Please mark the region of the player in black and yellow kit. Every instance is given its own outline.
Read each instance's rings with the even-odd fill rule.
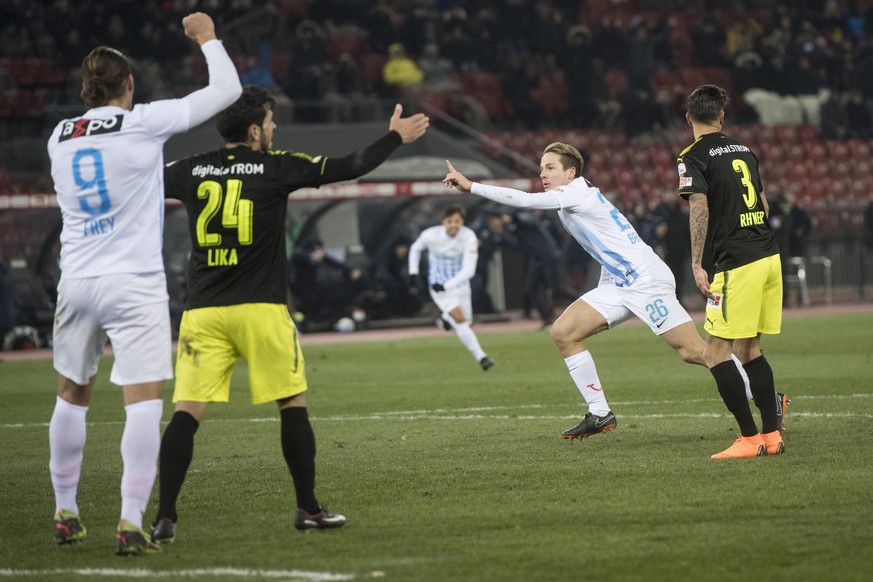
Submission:
[[[175,539],[176,502],[193,455],[194,435],[210,402],[228,402],[232,369],[240,356],[248,363],[251,400],[254,404],[275,401],[280,409],[282,450],[294,482],[297,504],[295,527],[300,530],[339,527],[345,523],[345,517],[327,512],[315,497],[315,442],[306,407],[304,361],[296,329],[286,307],[287,280],[285,223],[288,195],[297,189],[357,178],[376,168],[400,145],[414,141],[426,132],[429,121],[422,113],[401,119],[402,107],[396,106],[387,134],[367,147],[342,158],[313,157],[303,154],[272,150],[274,100],[260,87],[246,87],[240,99],[216,117],[217,127],[226,143],[224,148],[169,164],[165,171],[165,196],[181,200],[187,208],[192,246],[188,277],[188,304],[182,318],[176,366],[175,412],[162,438],[160,453],[160,502],[151,537],[158,543]]]
[[[772,369],[760,350],[760,334],[778,334],[781,328],[782,306],[782,282],[779,249],[767,221],[769,211],[758,169],[758,160],[748,147],[721,132],[728,98],[725,90],[713,85],[701,85],[687,99],[686,120],[693,130],[695,139],[678,157],[679,194],[690,202],[690,219],[693,274],[698,287],[707,298],[705,330],[709,333],[704,358],[716,381],[721,397],[738,422],[741,434],[732,446],[711,458],[753,457],[784,452],[777,410],[784,402],[777,401]],[[742,362],[749,378],[750,390],[761,415],[762,429],[760,434],[747,400],[741,375],[731,359],[732,349]],[[702,265],[703,248],[707,241],[710,245],[716,268],[712,284]]]

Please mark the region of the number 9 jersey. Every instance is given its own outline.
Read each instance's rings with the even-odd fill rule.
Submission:
[[[187,158],[167,165],[165,171],[166,197],[181,200],[187,209],[192,248],[189,263],[187,309],[255,303],[285,304],[287,300],[287,263],[285,241],[285,223],[289,193],[300,188],[321,186],[324,163],[314,163],[309,155],[280,151],[260,152],[241,146],[233,148],[226,148]]]
[[[60,266],[64,278],[82,278],[113,274],[163,272],[162,233],[164,210],[163,185],[163,144],[174,134],[189,129],[189,106],[185,100],[165,100],[143,105],[135,105],[131,111],[113,105],[92,108],[81,117],[62,121],[54,130],[47,144],[52,176],[63,219]]]

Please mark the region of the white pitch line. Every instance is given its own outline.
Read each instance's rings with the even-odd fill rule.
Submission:
[[[477,414],[453,414],[446,410],[434,410],[415,413],[381,412],[365,415],[311,416],[312,421],[338,422],[357,421],[435,420],[566,420],[579,418],[579,413],[554,415]],[[698,418],[731,418],[728,412],[712,412],[710,413],[662,413],[640,414],[618,414],[622,419],[629,419]],[[873,413],[837,412],[797,412],[791,411],[788,415],[792,418],[860,418],[873,419]],[[267,417],[264,418],[216,419],[209,421],[213,423],[272,423],[279,422],[279,417]],[[0,428],[23,428],[48,427],[48,423],[39,423],[25,424],[0,424]],[[108,422],[87,423],[91,426],[120,425],[122,421],[106,421]],[[510,409],[524,407],[504,407]],[[453,412],[464,411],[459,409]]]
[[[379,411],[366,415],[359,415],[347,416],[342,415],[324,416],[312,416],[312,420],[386,420],[394,416],[398,419],[417,418],[427,418],[432,415],[451,413],[480,412],[511,410],[547,409],[562,408],[566,405],[561,404],[549,405],[539,404],[519,405],[470,407],[457,408],[421,409],[390,411]],[[615,406],[649,406],[714,402],[720,402],[719,398],[699,398],[695,399],[628,401],[612,401]],[[873,398],[873,393],[856,393],[841,395],[805,395],[797,398],[797,401],[841,399],[858,399]],[[209,423],[228,422],[277,422],[279,417],[268,417],[266,418],[231,419],[212,419]],[[0,428],[17,428],[48,427],[50,423],[7,423],[0,424]],[[124,425],[124,421],[101,421],[86,423],[90,426],[97,426]],[[800,416],[804,413],[790,411],[790,416]],[[632,415],[621,415],[627,417],[632,417]]]
[[[67,576],[71,575],[92,577],[96,576],[130,578],[154,578],[185,577],[196,578],[208,576],[279,579],[306,582],[327,582],[352,580],[357,577],[353,574],[308,571],[298,570],[266,570],[242,568],[220,567],[221,568],[173,570],[125,569],[103,568],[86,568],[43,570],[0,569],[0,576],[18,577],[23,576]]]

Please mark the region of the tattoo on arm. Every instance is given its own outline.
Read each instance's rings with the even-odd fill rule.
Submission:
[[[689,219],[690,223],[691,245],[691,257],[693,266],[702,264],[702,258],[707,234],[708,226],[709,212],[706,195],[702,194],[694,194],[689,197],[690,207]]]

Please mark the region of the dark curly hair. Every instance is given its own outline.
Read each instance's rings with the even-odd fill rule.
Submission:
[[[693,121],[701,123],[711,123],[717,121],[722,110],[724,110],[729,101],[727,93],[724,89],[715,85],[707,84],[698,87],[688,96],[686,101],[687,109]]]
[[[258,86],[246,86],[243,90],[241,97],[235,102],[216,116],[216,125],[217,129],[226,142],[248,142],[248,129],[253,124],[262,126],[268,111],[272,110],[275,105],[275,101],[266,90]]]
[[[458,204],[451,204],[444,209],[443,216],[444,219],[457,214],[461,216],[462,220],[466,220],[466,211],[464,207]]]

